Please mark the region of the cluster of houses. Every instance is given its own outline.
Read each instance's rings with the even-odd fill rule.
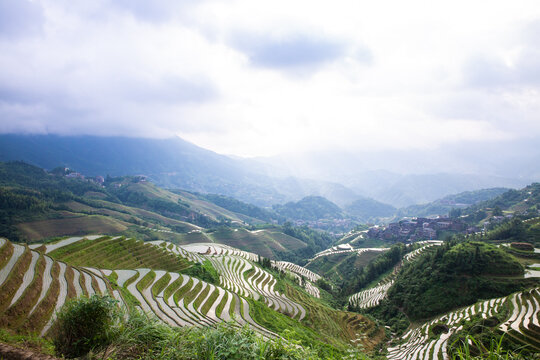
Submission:
[[[451,232],[468,234],[480,231],[476,227],[472,227],[462,220],[447,217],[427,218],[422,218],[418,217],[399,221],[400,222],[391,223],[386,226],[375,226],[370,228],[367,233],[367,237],[390,241],[411,242],[421,240],[430,240],[437,239],[442,232]]]
[[[86,177],[82,174],[78,172],[74,171],[67,167],[66,166],[63,170],[65,178],[70,178],[83,180],[93,182],[99,185],[104,186],[105,181],[104,177],[99,175],[94,177]],[[131,180],[133,182],[147,182],[147,175],[134,175]],[[119,183],[113,183],[113,187],[119,188],[123,185],[120,181]]]
[[[69,178],[83,180],[93,182],[99,185],[103,185],[105,181],[104,177],[102,176],[91,177],[87,177],[79,172],[73,171],[67,167],[65,167],[64,170],[64,177]]]

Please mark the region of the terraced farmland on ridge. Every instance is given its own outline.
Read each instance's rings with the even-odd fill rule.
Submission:
[[[535,351],[540,353],[540,328],[539,324],[540,308],[540,288],[535,288],[526,291],[515,293],[506,297],[496,298],[480,301],[473,305],[447,313],[411,329],[398,339],[400,344],[388,348],[388,360],[394,360],[449,359],[448,350],[450,340],[453,335],[458,334],[462,331],[467,323],[477,320],[483,320],[491,323],[500,331],[505,333],[515,341]],[[381,281],[376,287],[362,291],[353,295],[349,299],[350,304],[364,309],[378,305],[385,297],[393,282],[394,273]],[[429,241],[423,246],[405,255],[402,261],[413,261],[418,258],[433,246],[441,245],[441,242]]]
[[[137,301],[140,308],[147,313],[153,313],[164,322],[172,326],[212,326],[223,321],[234,322],[238,327],[247,324],[263,335],[270,338],[277,337],[276,334],[258,325],[249,315],[249,304],[245,299],[232,292],[187,275],[159,270],[153,271],[149,269],[137,269],[135,270],[116,270],[111,275],[115,274],[118,278],[117,285],[126,289]]]
[[[394,277],[402,264],[398,264],[390,275],[381,280],[379,283],[372,288],[364,290],[354,294],[349,297],[349,305],[362,309],[373,307],[378,305],[386,296],[394,281]],[[427,249],[433,246],[437,246],[442,244],[442,241],[425,241],[416,243],[424,246],[404,255],[403,261],[413,261]]]
[[[129,303],[154,314],[163,321],[174,326],[212,326],[223,321],[229,321],[239,326],[248,325],[267,338],[277,337],[275,333],[257,324],[250,316],[250,305],[246,298],[261,299],[271,308],[299,320],[306,316],[306,310],[300,305],[275,289],[276,280],[272,274],[252,263],[258,259],[257,255],[221,245],[215,245],[209,249],[207,245],[190,245],[182,247],[158,241],[150,244],[120,237],[92,236],[93,237],[65,239],[53,244],[35,244],[28,247],[0,239],[0,288],[2,325],[14,330],[20,329],[45,335],[54,321],[54,315],[68,299],[83,295],[110,293],[123,304]],[[179,272],[190,266],[190,262],[203,262],[209,260],[220,275],[220,287]],[[282,262],[282,267],[290,267],[312,278],[317,275],[303,269]]]
[[[155,315],[164,322],[173,326],[213,326],[225,320],[239,327],[247,324],[265,338],[277,338],[279,334],[261,325],[252,312],[250,298],[263,301],[267,306],[297,320],[305,319],[311,305],[294,295],[280,293],[276,288],[276,280],[270,272],[257,265],[258,255],[219,244],[193,244],[181,246],[161,241],[146,243],[118,237],[95,236],[84,238],[70,238],[51,244],[38,244],[27,246],[0,239],[0,326],[23,332],[31,332],[47,335],[55,319],[55,313],[69,299],[77,296],[108,293],[127,306],[132,305]],[[462,330],[465,322],[477,319],[487,319],[508,314],[496,327],[516,341],[529,345],[540,351],[539,335],[540,289],[536,288],[505,297],[487,300],[443,315],[410,330],[400,338],[401,344],[388,348],[388,359],[446,359],[450,337]],[[195,262],[201,263],[209,261],[219,273],[219,286],[182,273]],[[387,278],[385,283],[357,294],[356,303],[374,307],[392,284],[392,278]],[[317,274],[292,263],[273,261],[272,265],[304,279],[304,287],[312,286],[318,291],[312,282],[320,278]],[[407,261],[413,261],[425,251],[439,243],[429,243],[403,257]],[[353,316],[349,321],[361,324],[362,320]],[[434,336],[435,327],[447,330]],[[349,312],[339,316],[355,315]],[[362,299],[359,294],[367,294]],[[110,253],[116,253],[116,259]]]
[[[462,330],[465,322],[476,319],[491,319],[508,308],[507,319],[496,328],[534,351],[540,351],[540,327],[539,323],[540,307],[540,288],[529,290],[513,294],[507,297],[498,298],[482,301],[470,306],[440,316],[418,327],[411,329],[401,337],[402,344],[388,348],[388,360],[449,359],[447,352],[450,337]],[[435,327],[444,330],[436,336],[433,331]]]
[[[165,248],[169,251],[186,257],[195,262],[201,262],[205,259],[209,259],[221,275],[221,285],[244,296],[251,296],[256,299],[263,295],[268,305],[276,310],[286,312],[294,317],[298,314],[305,315],[305,311],[300,306],[292,304],[290,300],[284,299],[284,295],[277,294],[273,289],[276,281],[271,274],[257,267],[252,266],[248,261],[255,262],[260,258],[257,254],[233,248],[226,245],[211,243],[201,243],[185,245],[176,245],[162,241],[155,241],[151,243]],[[296,277],[310,295],[320,298],[320,290],[312,283],[321,278],[318,274],[290,262],[271,260],[272,266],[280,270],[288,272]],[[248,275],[247,282],[243,280],[244,274]]]
[[[341,245],[333,247],[315,254],[313,258],[309,260],[309,262],[305,265],[307,266],[315,260],[321,257],[339,254],[350,253],[355,252],[359,254],[366,252],[381,252],[388,251],[390,248],[357,248],[355,249],[351,247],[345,247],[350,244],[344,244],[346,245]]]
[[[387,280],[387,283],[380,283],[376,286],[372,288],[362,291],[350,296],[349,301],[350,304],[359,308],[368,308],[373,307],[379,304],[381,300],[385,298],[389,289],[393,283],[393,280]]]
[[[60,261],[55,260],[43,253],[25,246],[0,239],[0,314],[0,326],[20,331],[38,333],[44,336],[50,328],[54,321],[54,313],[62,307],[66,300],[83,295],[89,296],[96,293],[102,294],[109,293],[122,302],[122,298],[117,290],[113,290],[108,280],[101,272],[96,269],[72,266]]]
[[[41,244],[29,245],[33,248],[41,250],[59,260],[78,266],[90,266],[102,269],[130,269],[146,267],[176,272],[181,271],[190,266],[188,260],[183,257],[176,256],[152,245],[141,241],[121,237],[93,236],[94,237],[76,238],[71,238],[60,241],[52,245],[39,245]]]

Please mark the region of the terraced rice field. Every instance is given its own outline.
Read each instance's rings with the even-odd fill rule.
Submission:
[[[276,280],[271,273],[256,265],[258,255],[217,244],[195,244],[180,246],[160,241],[147,244],[126,239],[96,236],[89,238],[69,238],[53,244],[27,246],[13,243],[0,238],[0,327],[8,327],[14,331],[47,334],[55,320],[55,314],[67,300],[78,296],[109,293],[119,301],[121,306],[134,305],[173,326],[214,326],[221,321],[228,321],[238,326],[248,325],[266,338],[276,338],[278,335],[256,323],[250,315],[250,306],[247,298],[262,299],[269,307],[302,321],[306,314],[304,307],[276,290]],[[401,339],[402,344],[388,349],[388,359],[447,359],[448,339],[463,328],[463,322],[478,317],[487,319],[508,308],[508,318],[497,327],[513,338],[540,351],[540,287],[503,298],[492,299],[446,314],[408,331]],[[172,267],[172,260],[176,260],[184,269],[188,261],[199,262],[210,261],[220,275],[220,286],[165,268]],[[388,278],[376,287],[353,295],[349,300],[362,308],[377,305],[392,284],[392,278]],[[320,276],[293,263],[273,261],[273,266],[305,279],[304,284],[308,292],[317,293],[318,289],[313,284]],[[111,264],[110,250],[121,254],[112,268],[108,268],[73,262],[82,254],[97,264]],[[409,254],[407,261],[413,261],[429,246],[438,244],[428,243],[421,248]],[[119,268],[129,264],[151,264],[147,267]],[[436,336],[433,331],[435,327],[447,330]],[[159,257],[157,261],[148,259],[148,254]]]
[[[288,298],[284,301],[291,306],[276,306],[275,297],[284,298],[284,295],[277,294],[274,290],[275,280],[272,275],[249,263],[258,261],[259,255],[234,248],[226,245],[210,243],[199,243],[179,246],[162,241],[153,241],[152,244],[163,247],[169,251],[185,257],[191,261],[202,263],[205,259],[209,260],[219,273],[222,286],[243,296],[250,296],[257,300],[261,295],[270,307],[295,317],[300,313],[301,319],[305,316],[305,310],[298,305],[292,305]],[[288,272],[302,281],[301,275],[314,282],[321,277],[307,269],[290,262],[272,261],[272,266]],[[320,290],[309,281],[305,281],[303,285],[307,293],[315,297],[320,297]],[[248,272],[250,278],[256,275],[257,282],[250,284],[242,280],[244,272]],[[249,274],[251,268],[258,274]],[[259,271],[263,271],[266,275],[262,278]],[[281,298],[276,304],[284,303]],[[259,283],[264,285],[262,289],[258,287]]]
[[[220,285],[224,288],[237,294],[244,297],[250,297],[256,300],[262,297],[263,301],[271,308],[302,321],[306,314],[305,309],[299,304],[289,299],[284,295],[275,290],[276,280],[272,274],[257,266],[252,263],[259,259],[258,255],[248,252],[236,249],[225,245],[208,243],[184,245],[178,246],[164,242],[153,242],[154,245],[160,246],[170,251],[187,257],[192,261],[203,262],[205,259],[210,261],[220,276]]]
[[[372,288],[357,293],[353,295],[349,298],[349,303],[353,306],[360,308],[368,308],[376,306],[380,303],[380,301],[386,297],[388,290],[393,283],[393,279],[387,282]]]
[[[508,301],[512,306],[512,314],[499,328],[517,340],[535,348],[540,353],[540,323],[539,319],[540,307],[540,288],[536,288],[525,292],[514,294],[508,297]]]
[[[54,323],[56,313],[68,299],[78,296],[109,293],[125,305],[123,297],[127,292],[132,295],[130,303],[134,301],[144,311],[153,313],[164,322],[176,326],[212,326],[221,321],[232,321],[239,326],[247,324],[267,338],[272,338],[277,335],[257,324],[250,316],[249,304],[246,298],[261,299],[271,308],[301,321],[306,315],[305,309],[300,305],[275,289],[276,281],[272,274],[256,265],[257,255],[222,245],[195,244],[182,247],[159,241],[152,244],[146,244],[129,239],[95,236],[88,238],[68,238],[52,244],[34,244],[32,248],[2,240],[0,250],[5,260],[0,262],[0,293],[6,295],[1,304],[10,304],[5,309],[0,306],[0,311],[7,311],[16,306],[17,311],[2,317],[2,322],[18,322],[27,330],[46,334]],[[220,287],[172,270],[182,269],[189,265],[189,261],[200,262],[210,261],[220,275]],[[317,275],[295,267],[294,269],[315,279]],[[32,297],[26,296],[28,288],[32,289]],[[130,267],[143,264],[149,267]],[[108,281],[115,278],[115,284]]]
[[[321,278],[321,276],[303,267],[296,264],[284,261],[272,261],[272,266],[278,269],[283,271],[287,271],[297,278],[300,284],[302,284],[307,293],[317,298],[320,298],[320,290],[312,283],[314,283]]]
[[[53,259],[48,254],[69,246],[79,246],[85,250],[88,239],[70,238],[52,245],[39,245],[33,246],[36,250],[0,239],[0,259],[6,259],[0,263],[0,325],[7,326],[16,331],[38,332],[43,336],[48,332],[55,320],[55,314],[68,299],[83,295],[103,294],[108,293],[120,301],[121,307],[126,305],[121,293],[129,292],[136,301],[138,307],[144,311],[155,314],[161,320],[173,326],[212,326],[222,321],[231,321],[238,326],[248,325],[267,338],[276,338],[276,334],[257,324],[251,317],[248,300],[231,291],[183,274],[147,268],[110,270],[91,267],[76,267],[64,262]],[[273,290],[270,274],[255,266],[252,276],[244,280],[237,277],[236,284],[249,285],[252,294],[265,297],[265,301],[276,308],[299,318],[305,317],[305,311],[300,306]],[[241,267],[240,262],[244,262],[244,271],[248,270],[246,265],[252,266],[247,260],[238,256],[229,256],[238,271]],[[111,283],[107,277],[116,278],[116,285]],[[94,237],[92,242],[102,238]],[[242,276],[243,272],[236,272]]]
[[[272,261],[272,265],[280,270],[286,270],[304,277],[310,281],[315,282],[321,278],[321,276],[303,267],[293,263],[284,261]]]
[[[404,258],[405,261],[412,261],[422,254],[425,250],[433,246],[438,246],[442,245],[442,241],[431,240],[429,241],[424,241],[415,243],[420,244],[425,245],[405,255]]]
[[[89,268],[78,268],[53,259],[45,253],[34,250],[29,247],[2,240],[0,244],[0,253],[6,260],[0,266],[0,326],[9,326],[11,330],[38,333],[45,335],[55,320],[55,314],[68,299],[82,295],[103,294],[112,290],[107,280],[101,273]]]
[[[153,313],[164,322],[172,326],[212,326],[223,321],[232,321],[239,326],[247,324],[266,337],[273,338],[278,335],[258,325],[249,315],[249,304],[245,299],[230,291],[184,274],[172,273],[164,271],[153,271],[149,269],[137,269],[135,270],[115,270],[118,277],[118,285],[123,287],[138,300],[140,309],[149,313]]]
[[[186,251],[183,247],[161,240],[151,241],[150,240],[149,244],[166,249],[165,250],[174,254],[185,258],[189,261],[197,263],[201,263],[204,261],[204,257],[200,255],[196,252]]]
[[[185,257],[174,255],[163,249],[137,240],[121,237],[92,236],[83,238],[71,238],[63,240],[53,244],[39,245],[33,245],[33,247],[41,249],[53,258],[63,261],[72,265],[81,266],[90,266],[101,269],[128,269],[148,267],[154,269],[178,272],[190,266]]]
[[[253,253],[241,250],[225,245],[221,244],[209,243],[197,243],[193,244],[185,245],[178,246],[189,252],[196,253],[201,255],[216,256],[221,256],[232,255],[241,257],[247,260],[253,261],[257,261],[259,257],[258,255]]]
[[[307,266],[316,259],[320,257],[338,254],[347,253],[351,253],[355,252],[359,254],[370,251],[375,252],[384,252],[389,250],[389,248],[359,248],[355,249],[351,248],[342,250],[338,247],[335,247],[328,249],[318,253],[311,259],[309,261],[306,265]]]
[[[463,329],[463,322],[472,320],[473,316],[487,319],[502,311],[505,306],[509,306],[512,310],[507,320],[502,323],[498,328],[520,342],[540,351],[540,334],[539,317],[540,307],[539,303],[540,297],[539,287],[525,292],[513,294],[507,297],[497,298],[479,302],[468,307],[448,313],[410,330],[400,338],[404,342],[397,346],[388,348],[387,359],[392,360],[448,359],[447,349],[449,345],[448,341],[451,336]],[[433,336],[433,330],[436,326],[447,331]]]

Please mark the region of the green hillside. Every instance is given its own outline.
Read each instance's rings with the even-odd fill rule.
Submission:
[[[52,173],[21,162],[0,163],[0,207],[1,221],[0,235],[22,241],[33,242],[56,237],[104,233],[131,236],[144,240],[155,240],[166,239],[177,243],[216,242],[233,245],[246,250],[257,251],[268,258],[276,258],[278,254],[301,249],[307,246],[303,241],[285,234],[278,226],[251,232],[243,228],[247,223],[262,224],[270,213],[256,207],[226,198],[225,202],[242,213],[237,213],[219,206],[200,195],[178,190],[173,192],[160,188],[140,177],[108,177],[103,186],[85,179],[67,177],[64,169],[57,169]],[[216,197],[207,196],[217,202]],[[252,217],[261,215],[263,219]]]
[[[446,215],[451,211],[455,209],[462,209],[486,201],[490,200],[510,190],[509,189],[503,188],[491,188],[472,191],[468,191],[457,194],[446,196],[442,198],[426,204],[413,205],[399,209],[396,213],[396,217],[424,217],[440,215]]]
[[[337,253],[326,256],[322,256],[310,262],[306,267],[311,270],[336,284],[341,284],[347,280],[349,280],[352,274],[366,266],[374,259],[381,254],[381,252],[375,251],[366,251],[361,253],[355,252]]]
[[[290,202],[283,205],[274,205],[273,209],[280,215],[287,218],[297,220],[313,220],[311,221],[322,219],[341,219],[345,218],[345,214],[341,208],[335,204],[321,196],[307,196],[297,202]]]
[[[241,214],[247,217],[261,220],[270,224],[273,221],[284,220],[279,216],[271,211],[266,210],[251,204],[249,204],[227,196],[215,194],[194,194],[212,203],[237,214]],[[172,191],[176,193],[180,193],[182,192]]]
[[[511,214],[529,216],[538,216],[540,205],[540,183],[534,183],[518,190],[509,190],[494,198],[481,202],[455,213],[454,216],[461,216],[469,222],[477,222],[494,215],[504,215]]]
[[[251,231],[243,228],[236,228],[220,227],[213,231],[209,232],[206,236],[214,242],[229,245],[247,251],[252,252],[271,259],[279,258],[278,254],[289,251],[295,251],[301,249],[306,248],[307,244],[297,238],[282,233],[278,227]]]
[[[461,243],[447,243],[429,252],[425,252],[418,260],[405,264],[388,292],[388,298],[380,305],[384,309],[400,309],[412,320],[427,318],[448,311],[457,307],[469,305],[481,299],[504,296],[537,284],[537,280],[523,279],[524,268],[514,257],[508,254],[503,250],[489,244],[480,242],[465,242]]]
[[[207,200],[203,197],[184,191],[177,190],[173,192],[158,187],[152,183],[144,180],[142,181],[137,178],[128,177],[128,178],[121,177],[119,178],[110,178],[106,183],[107,190],[112,194],[117,197],[125,204],[149,210],[170,217],[177,217],[182,220],[191,222],[204,227],[212,226],[224,221],[239,223],[249,222],[254,223],[262,223],[264,220],[242,214],[238,214],[216,205],[212,202]]]
[[[55,335],[56,314],[69,300],[85,296],[109,294],[127,309],[141,308],[174,333],[179,328],[203,327],[213,329],[196,332],[202,336],[227,336],[220,329],[226,321],[234,328],[247,327],[242,336],[262,337],[271,344],[289,343],[291,349],[308,349],[313,353],[307,358],[362,358],[365,351],[375,358],[386,354],[389,359],[421,359],[423,353],[437,359],[450,354],[453,348],[448,339],[464,339],[464,331],[480,324],[491,329],[481,333],[481,341],[489,341],[489,336],[499,339],[501,333],[508,334],[510,350],[522,343],[540,350],[537,310],[539,298],[538,257],[530,245],[510,242],[538,244],[540,219],[532,216],[537,209],[537,184],[473,205],[471,212],[483,211],[490,225],[487,232],[455,237],[449,241],[427,241],[405,245],[400,243],[381,250],[381,244],[365,237],[367,227],[359,226],[339,239],[330,233],[286,222],[281,225],[266,222],[283,221],[285,217],[227,197],[163,189],[146,180],[145,176],[107,177],[102,186],[97,180],[69,174],[62,168],[47,172],[25,163],[0,163],[0,213],[2,236],[13,236],[15,243],[0,238],[0,340],[12,343],[15,336],[29,341],[31,334],[40,334],[47,344]],[[277,207],[276,211],[306,222],[323,218],[348,221],[348,215],[336,205],[321,197],[308,197],[298,202]],[[463,194],[452,201],[488,196],[484,194]],[[113,236],[86,236],[105,233]],[[345,311],[346,306],[357,312]]]
[[[369,198],[361,198],[344,207],[348,214],[356,217],[359,221],[364,222],[376,222],[380,218],[385,218],[395,216],[396,208],[391,205],[386,204]]]

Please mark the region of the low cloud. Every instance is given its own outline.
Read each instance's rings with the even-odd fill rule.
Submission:
[[[493,88],[505,88],[511,86],[515,87],[532,86],[536,87],[540,86],[540,44],[539,40],[540,32],[540,20],[536,20],[523,26],[521,31],[519,31],[515,41],[512,45],[507,47],[504,52],[479,55],[474,56],[465,63],[464,68],[464,77],[466,86]]]
[[[138,19],[153,23],[158,23],[168,21],[176,17],[180,17],[187,7],[192,6],[203,0],[154,0],[150,1],[142,0],[111,0],[111,6],[115,7],[120,10],[128,12]]]
[[[9,38],[17,38],[39,34],[42,30],[45,20],[42,6],[37,1],[19,0],[0,0],[0,37]]]
[[[107,0],[84,2],[65,0],[0,0],[0,132],[25,132],[166,137],[176,134],[214,151],[250,156],[340,148],[350,151],[372,151],[388,149],[429,149],[461,142],[515,140],[540,135],[540,21],[529,21],[540,17],[538,2],[526,2],[519,8],[505,1],[491,1],[490,6],[459,0],[443,6],[415,0],[385,3],[338,0],[334,3],[277,0],[273,2],[172,0]]]
[[[346,48],[345,44],[338,41],[302,35],[288,35],[276,39],[263,36],[238,36],[234,41],[235,46],[247,55],[252,65],[268,68],[281,69],[287,69],[306,66],[311,67],[316,66],[333,61],[344,55]]]
[[[150,102],[168,104],[197,103],[202,103],[214,100],[219,96],[216,88],[207,80],[201,78],[196,81],[187,80],[180,77],[171,76],[159,79],[155,81],[129,81],[122,88],[124,89],[123,93],[127,99],[143,103]]]

